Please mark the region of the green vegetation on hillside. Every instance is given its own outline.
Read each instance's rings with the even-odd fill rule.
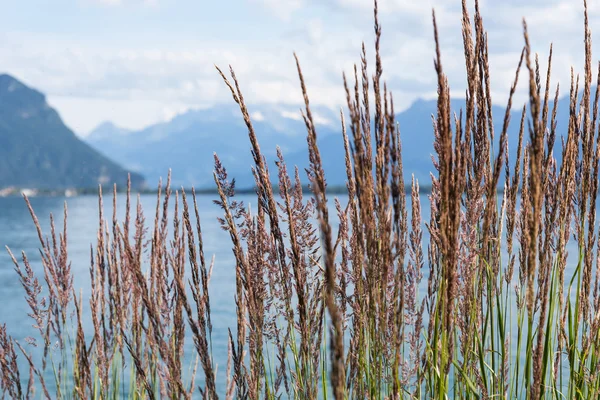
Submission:
[[[14,187],[50,189],[73,188],[95,188],[100,184],[109,185],[115,182],[121,185],[126,185],[128,172],[80,140],[62,121],[57,112],[48,105],[43,94],[26,86],[11,76],[2,73],[0,77],[0,188]],[[134,188],[143,185],[144,180],[142,176],[132,172],[131,177]]]

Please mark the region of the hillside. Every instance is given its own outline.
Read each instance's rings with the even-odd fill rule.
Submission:
[[[232,177],[236,178],[239,187],[251,187],[254,183],[251,171],[252,159],[246,128],[238,109],[233,106],[220,106],[205,110],[192,110],[178,116],[170,121],[153,125],[138,131],[128,132],[112,124],[112,135],[108,130],[111,125],[104,123],[84,139],[103,154],[109,154],[116,160],[127,167],[144,174],[150,184],[158,181],[159,177],[166,177],[168,170],[172,170],[173,184],[177,186],[188,186],[193,185],[199,188],[212,188],[214,184],[212,173],[214,165],[213,154],[217,152]],[[292,154],[306,147],[306,132],[298,108],[264,107],[253,107],[253,120],[262,149],[272,166],[278,144],[286,155],[291,157],[290,162],[305,167],[305,162]],[[332,135],[339,131],[335,114],[326,109],[316,109],[315,113],[320,116],[319,131],[326,135]]]
[[[229,106],[221,106],[206,110],[194,110],[186,112],[170,121],[154,125],[139,131],[130,132],[105,122],[84,140],[105,154],[111,154],[118,162],[145,175],[150,182],[156,182],[160,176],[165,177],[170,167],[173,172],[173,182],[177,185],[213,188],[213,153],[217,152],[231,177],[235,177],[239,188],[253,187],[253,179],[251,172],[252,158],[246,129],[236,104]],[[281,147],[288,166],[299,166],[305,184],[304,168],[308,167],[308,156],[304,123],[299,118],[298,109],[289,109],[267,105],[256,105],[250,107],[261,148],[267,159],[269,167],[274,170],[275,151],[277,145]],[[433,134],[431,115],[436,113],[436,101],[418,100],[406,110],[396,115],[400,128],[403,151],[403,159],[406,176],[413,174],[426,186],[430,181]],[[320,108],[313,111],[319,116],[317,126],[318,140],[329,186],[343,186],[346,181],[343,146],[339,118],[335,113],[327,109]],[[512,111],[509,132],[509,154],[511,159],[515,157],[520,117],[520,107]],[[504,106],[493,106],[496,136],[496,147],[504,116]],[[451,109],[458,114],[465,100],[453,100]],[[559,130],[562,124],[559,120]]]
[[[127,179],[128,171],[81,140],[65,125],[56,111],[49,106],[44,95],[38,91],[28,87],[10,75],[2,74],[0,78],[0,188],[12,187],[48,189],[75,188],[92,188],[100,184],[113,184],[124,185]],[[132,184],[136,187],[141,187],[145,182],[141,174],[132,173]]]

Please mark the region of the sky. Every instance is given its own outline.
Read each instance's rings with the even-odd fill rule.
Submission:
[[[214,68],[233,66],[249,105],[274,104],[301,105],[302,100],[293,55],[298,53],[312,103],[336,109],[344,105],[342,73],[352,74],[353,64],[360,61],[361,42],[365,42],[370,65],[374,65],[373,0],[0,0],[0,72],[8,73],[46,94],[49,102],[77,134],[84,136],[105,120],[127,129],[138,129],[170,118],[191,108],[204,108],[222,104],[234,104],[231,95]],[[396,109],[407,108],[416,98],[434,98],[436,91],[436,78],[433,66],[434,47],[431,14],[435,8],[441,42],[442,63],[454,94],[459,97],[465,92],[466,85],[461,28],[460,0],[380,0],[380,16],[383,33],[381,46],[385,79],[394,94]],[[567,94],[571,65],[577,74],[583,72],[583,0],[480,0],[480,8],[488,33],[493,103],[505,104],[523,44],[522,18],[526,19],[533,50],[540,53],[541,67],[545,68],[549,45],[554,45],[553,82],[560,82],[563,94]],[[595,26],[600,26],[600,0],[589,0],[588,6],[593,38]],[[525,79],[521,79],[517,101],[526,101]],[[474,0],[467,0],[472,17]],[[600,56],[600,49],[594,46],[595,54]]]

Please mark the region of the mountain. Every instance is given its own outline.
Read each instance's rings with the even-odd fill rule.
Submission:
[[[123,185],[127,179],[127,171],[78,138],[63,122],[57,112],[49,106],[44,95],[38,91],[27,86],[10,75],[2,74],[0,78],[0,188],[11,187],[50,189],[75,188],[93,188],[100,184],[116,184]],[[136,188],[144,184],[144,178],[135,172],[132,176],[132,183]]]
[[[144,129],[123,135],[119,128],[113,128],[113,135],[107,136],[104,123],[84,139],[91,145],[103,153],[109,155],[130,169],[143,173],[150,183],[157,182],[159,177],[165,178],[170,168],[172,170],[173,184],[177,186],[188,186],[193,185],[199,188],[213,188],[214,184],[212,172],[214,167],[213,155],[216,151],[231,176],[236,178],[239,187],[251,187],[254,182],[251,169],[252,157],[246,127],[238,108],[231,106],[221,106],[203,110],[192,110],[180,115],[169,121],[153,125]],[[276,145],[280,146],[285,155],[298,153],[298,149],[306,148],[306,131],[298,108],[278,106],[252,107],[251,114],[261,147],[271,166],[276,154]],[[334,112],[324,108],[315,108],[314,113],[319,118],[318,130],[330,135],[338,131],[338,118]],[[297,160],[302,167],[306,166],[305,160]]]
[[[154,125],[139,131],[124,133],[122,129],[113,126],[113,134],[109,135],[100,127],[85,140],[93,146],[130,168],[141,172],[152,182],[166,176],[168,169],[172,168],[173,184],[180,186],[194,185],[199,188],[213,188],[214,184],[212,176],[214,151],[218,154],[231,177],[235,177],[239,187],[252,187],[254,181],[251,172],[252,158],[246,129],[238,108],[234,106],[221,106],[209,109],[188,111],[170,121]],[[300,168],[302,180],[306,182],[304,170],[308,165],[308,154],[306,142],[306,129],[297,109],[286,109],[279,106],[260,105],[249,108],[262,151],[266,157],[274,179],[276,179],[274,162],[276,145],[281,147],[289,170],[295,165]],[[436,100],[417,100],[406,110],[396,115],[401,134],[405,179],[409,179],[412,174],[425,186],[429,183],[432,169],[433,139],[432,114],[436,114],[437,106]],[[312,111],[317,117],[318,141],[328,184],[332,186],[344,185],[346,181],[343,143],[338,115],[326,108],[316,108]],[[509,159],[514,163],[522,108],[515,106],[512,111],[508,133],[509,139]],[[497,150],[505,112],[505,106],[493,106],[495,141],[494,145]],[[568,98],[562,98],[559,103],[558,132],[563,133],[568,119]],[[464,98],[451,101],[451,110],[458,115],[465,106]],[[560,138],[556,139],[555,157],[559,157]]]
[[[399,128],[402,147],[402,157],[405,182],[409,184],[412,174],[423,186],[427,186],[431,183],[430,174],[433,170],[432,155],[438,158],[433,147],[433,134],[432,115],[437,114],[437,100],[428,100],[418,99],[406,110],[396,114],[395,118]],[[343,139],[339,127],[334,135],[322,135],[319,144],[323,161],[323,166],[329,185],[344,185],[347,179],[345,169]],[[511,122],[508,129],[509,155],[515,158],[521,112],[513,109],[511,116]],[[505,112],[505,107],[499,106],[492,106],[492,113],[494,117],[495,145],[497,149]],[[297,162],[308,159],[307,151],[305,147],[289,155],[288,159]],[[461,108],[465,108],[464,99],[453,99],[451,103],[451,112],[459,116]]]
[[[116,140],[117,138],[121,138],[127,135],[133,131],[127,129],[118,127],[113,122],[106,121],[97,126],[88,136],[94,140],[98,141],[107,140]]]

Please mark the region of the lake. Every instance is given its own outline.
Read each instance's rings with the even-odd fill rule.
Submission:
[[[9,247],[18,259],[22,250],[26,253],[37,276],[42,282],[44,273],[39,254],[40,244],[35,227],[23,198],[19,197],[2,197],[0,201],[0,243],[2,247],[0,254],[0,323],[6,323],[8,332],[35,355],[37,350],[32,346],[25,345],[25,339],[30,336],[36,337],[37,330],[32,327],[33,320],[27,316],[30,311],[24,297],[24,291],[5,247]],[[222,210],[212,202],[219,196],[215,195],[198,195],[198,206],[201,218],[206,259],[215,256],[215,263],[210,283],[210,288],[213,329],[213,347],[214,359],[218,366],[217,386],[222,388],[225,384],[225,374],[228,350],[228,328],[235,332],[236,320],[234,296],[235,292],[235,260],[233,256],[229,234],[221,229],[217,217],[222,216]],[[54,215],[57,230],[62,228],[63,207],[66,200],[68,207],[68,241],[69,259],[72,263],[75,290],[83,293],[84,318],[89,319],[90,277],[90,245],[96,245],[98,225],[98,198],[94,196],[67,197],[31,197],[30,201],[39,220],[45,236],[50,234],[50,214]],[[148,226],[153,223],[156,200],[156,195],[141,195],[140,199]],[[119,195],[117,202],[118,217],[121,222],[125,215],[125,195]],[[256,211],[256,197],[251,195],[235,196]],[[105,218],[112,219],[112,195],[104,199]],[[196,355],[192,340],[188,336],[186,354]],[[88,339],[92,337],[93,329],[91,323],[84,327]],[[170,218],[174,210],[173,196],[170,202]],[[347,202],[347,196],[338,196],[343,204]],[[337,227],[336,215],[332,214],[334,228]],[[24,368],[23,373],[27,377],[28,370]],[[199,372],[200,383],[202,378]]]
[[[21,197],[0,197],[0,243],[2,247],[0,254],[0,323],[6,323],[9,334],[23,344],[28,336],[36,336],[36,330],[32,328],[33,320],[28,317],[29,309],[24,297],[24,291],[4,246],[9,246],[15,255],[19,256],[22,250],[26,253],[39,279],[44,279],[39,252],[40,246],[36,230],[24,201]],[[212,202],[218,195],[203,195],[198,197],[198,205],[202,223],[204,248],[207,259],[214,255],[215,263],[210,285],[213,331],[213,357],[218,366],[217,387],[224,388],[226,376],[228,329],[235,330],[236,320],[234,296],[235,292],[235,260],[232,253],[229,234],[221,229],[217,217],[222,216],[222,210]],[[63,204],[68,201],[68,249],[74,277],[74,286],[77,292],[81,289],[83,295],[85,319],[89,319],[90,263],[90,246],[95,245],[98,226],[98,199],[94,196],[81,196],[72,198],[50,197],[32,197],[31,202],[40,222],[45,235],[49,234],[49,214],[55,215],[57,226],[62,227]],[[142,195],[140,199],[148,224],[152,224],[156,202],[156,195]],[[429,202],[426,195],[421,195],[423,221],[429,221]],[[248,195],[236,197],[256,211],[256,197]],[[124,195],[118,195],[118,218],[123,221],[125,199]],[[105,197],[105,217],[111,218],[112,208],[110,197]],[[188,336],[186,354],[195,355],[192,340]],[[93,330],[91,323],[84,327],[89,341]],[[331,214],[333,229],[337,230],[337,218],[335,213]],[[423,238],[425,246],[429,239],[427,231],[423,225]],[[427,270],[424,277],[420,295],[426,290]],[[570,262],[566,275],[571,277],[574,260]],[[347,196],[337,196],[343,204],[347,202]],[[35,354],[35,348],[25,344],[26,349]],[[175,205],[170,201],[171,217]],[[576,250],[572,242],[568,250]],[[27,377],[27,369],[22,371]],[[203,381],[199,372],[199,382]]]

